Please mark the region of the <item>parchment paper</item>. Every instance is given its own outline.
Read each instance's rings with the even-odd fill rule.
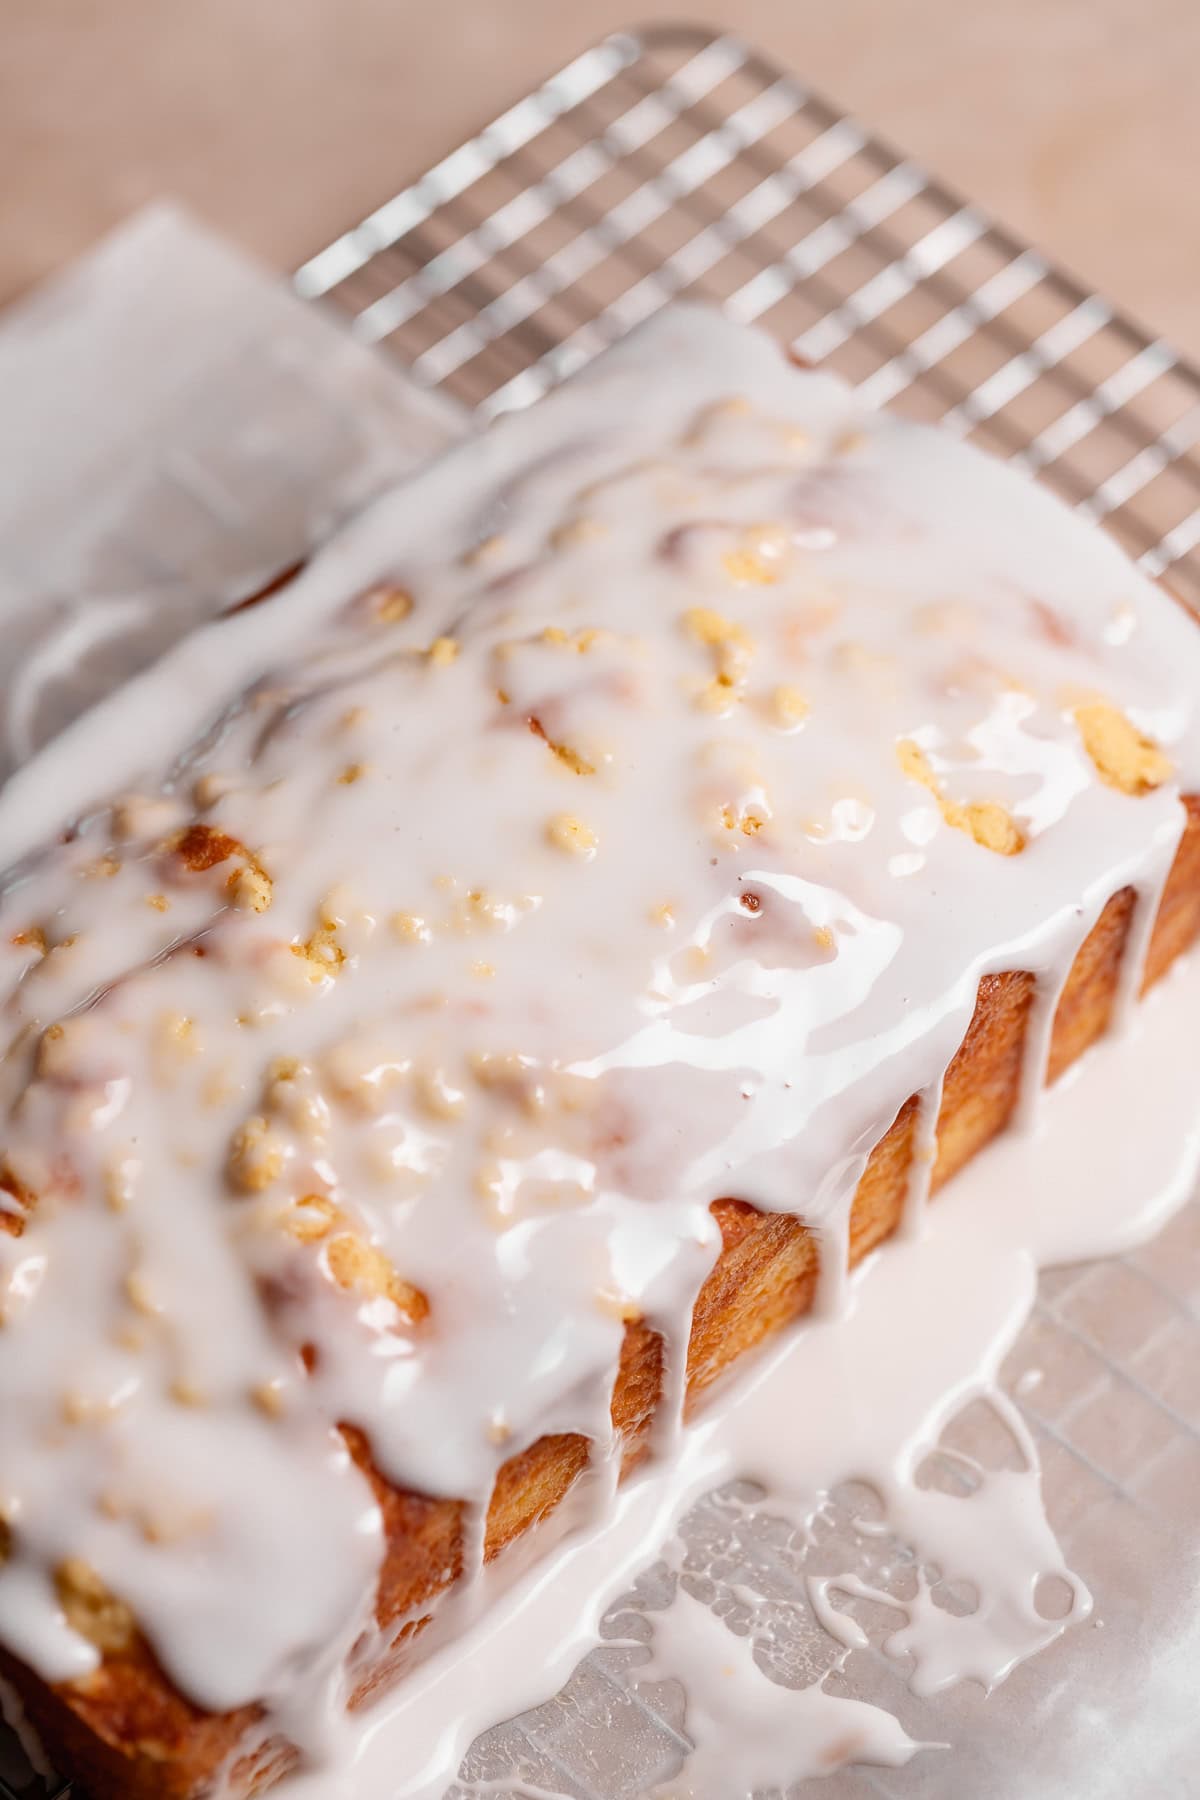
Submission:
[[[303,556],[346,515],[466,429],[466,416],[442,396],[419,388],[396,364],[356,343],[345,328],[174,208],[161,205],[137,216],[84,260],[0,321],[0,622],[0,777],[124,676],[145,665],[195,623],[250,593]]]

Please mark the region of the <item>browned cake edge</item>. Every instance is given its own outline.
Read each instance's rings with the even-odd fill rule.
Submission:
[[[260,1715],[254,1706],[223,1715],[206,1714],[176,1692],[136,1629],[121,1630],[107,1615],[101,1668],[86,1681],[51,1688],[1,1650],[0,1674],[15,1686],[33,1724],[62,1770],[84,1784],[93,1800],[196,1800]],[[688,1357],[688,1409],[735,1360],[811,1306],[819,1267],[818,1239],[791,1215],[763,1214],[732,1196],[713,1203],[724,1249],[696,1301]],[[938,1126],[935,1192],[1008,1124],[1016,1104],[1034,977],[1020,971],[987,976],[981,981],[971,1025],[947,1073]],[[373,1466],[364,1434],[349,1425],[343,1430],[383,1509],[387,1546],[377,1597],[376,1620],[394,1639],[357,1698],[363,1701],[403,1672],[419,1612],[458,1577],[462,1560],[463,1505],[394,1489]],[[1049,1067],[1051,1082],[1107,1030],[1136,895],[1128,888],[1113,895],[1076,957],[1056,1014]],[[490,1559],[556,1506],[587,1464],[588,1441],[576,1434],[542,1438],[502,1466],[487,1518],[486,1554]],[[906,1103],[872,1154],[852,1205],[849,1260],[854,1264],[897,1229],[906,1193],[918,1110],[915,1096]],[[1147,963],[1145,987],[1151,986],[1200,934],[1200,797],[1189,797],[1187,826],[1160,905]],[[613,1401],[613,1420],[625,1439],[625,1472],[641,1460],[662,1382],[662,1343],[646,1324],[627,1325]],[[288,1747],[276,1742],[236,1766],[236,1790],[247,1795],[265,1792],[291,1763]]]

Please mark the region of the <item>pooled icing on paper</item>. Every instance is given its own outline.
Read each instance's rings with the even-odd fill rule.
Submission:
[[[478,1529],[499,1463],[547,1432],[580,1431],[594,1444],[593,1504],[610,1499],[618,1452],[608,1416],[625,1320],[646,1317],[665,1337],[669,1384],[682,1365],[692,1302],[721,1245],[709,1205],[726,1194],[799,1215],[820,1234],[827,1302],[842,1289],[848,1207],[868,1154],[912,1092],[936,1093],[987,971],[1028,968],[1052,997],[1109,895],[1130,884],[1150,920],[1199,775],[1200,648],[1192,625],[1109,545],[1019,478],[936,434],[864,411],[839,382],[790,370],[769,341],[687,310],[664,318],[532,414],[503,423],[375,507],[282,598],[195,638],[48,749],[0,799],[0,853],[16,861],[76,813],[67,841],[18,865],[0,906],[0,1098],[7,1211],[25,1230],[0,1237],[0,1502],[12,1542],[0,1579],[0,1637],[50,1680],[87,1674],[98,1653],[72,1626],[62,1570],[82,1564],[131,1610],[180,1689],[216,1710],[262,1698],[271,1718],[336,1720],[343,1655],[369,1616],[382,1545],[378,1509],[334,1427],[358,1424],[382,1473],[400,1486],[468,1500]]]

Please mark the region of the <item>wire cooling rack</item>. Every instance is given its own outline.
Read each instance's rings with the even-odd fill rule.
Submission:
[[[942,422],[1037,475],[1113,533],[1144,568],[1200,611],[1200,371],[808,88],[733,37],[677,26],[612,37],[577,60],[304,265],[293,279],[298,295],[336,307],[358,336],[397,355],[420,383],[448,393],[484,417],[530,403],[658,308],[684,294],[718,303],[738,321],[759,321],[804,359],[839,371],[871,401]],[[1160,1572],[1194,1554],[1194,1496],[1200,1487],[1200,1208],[1194,1203],[1152,1244],[1132,1255],[1043,1277],[1038,1305],[1004,1375],[1038,1441],[1050,1514],[1071,1560],[1094,1561],[1095,1547],[1136,1518]],[[829,1797],[913,1795],[906,1773],[857,1770],[822,1784]],[[1163,1598],[1159,1574],[1138,1584],[1128,1571],[1109,1612],[1128,1631]],[[527,1763],[579,1784],[567,1750],[533,1719],[526,1727]],[[27,1783],[0,1761],[0,1800],[85,1800],[76,1787]],[[612,1681],[598,1708],[606,1721],[626,1691]],[[1070,1635],[1037,1663],[1069,1653]]]
[[[295,276],[298,293],[334,303],[362,337],[398,353],[419,381],[447,390],[485,416],[532,401],[642,319],[681,294],[717,302],[739,321],[759,321],[806,359],[836,370],[859,386],[868,400],[939,420],[1031,470],[1114,533],[1152,575],[1165,575],[1182,597],[1200,604],[1200,374],[1158,340],[738,39],[691,28],[661,27],[611,38],[585,54],[310,261]]]

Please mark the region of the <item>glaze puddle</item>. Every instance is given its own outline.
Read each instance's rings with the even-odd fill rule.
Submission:
[[[1036,1449],[996,1376],[1030,1311],[1039,1268],[1121,1252],[1149,1237],[1191,1193],[1200,1159],[1196,1072],[1188,1054],[1200,993],[1200,966],[1193,958],[1143,1004],[1127,1032],[1092,1051],[1077,1074],[1047,1097],[1038,1130],[994,1143],[932,1209],[921,1237],[888,1244],[850,1280],[848,1318],[811,1321],[732,1384],[684,1437],[674,1466],[645,1475],[621,1492],[609,1522],[581,1530],[408,1680],[401,1692],[340,1744],[341,1770],[295,1778],[280,1792],[295,1800],[437,1800],[477,1732],[547,1700],[603,1628],[610,1641],[592,1663],[635,1683],[664,1724],[652,1739],[633,1705],[588,1733],[590,1788],[578,1788],[557,1757],[536,1772],[544,1785],[501,1775],[528,1767],[529,1734],[493,1729],[467,1756],[456,1793],[670,1794],[673,1800],[720,1800],[790,1785],[854,1761],[896,1766],[921,1749],[889,1710],[854,1698],[839,1671],[850,1651],[878,1641],[918,1694],[931,1695],[969,1678],[990,1686],[1092,1612],[1091,1596],[1065,1564],[1044,1512]],[[942,1442],[974,1403],[973,1435],[991,1467]],[[659,1682],[680,1682],[688,1699],[675,1718],[658,1710]],[[1131,1129],[1126,1096],[1137,1087],[1140,1117]]]

